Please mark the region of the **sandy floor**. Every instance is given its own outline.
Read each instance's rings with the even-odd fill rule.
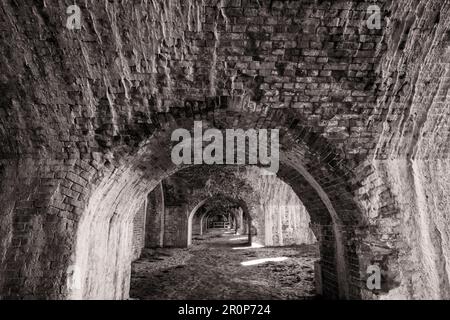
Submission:
[[[318,249],[314,246],[268,247],[258,248],[248,248],[245,244],[245,237],[228,234],[216,233],[194,238],[194,245],[188,249],[145,249],[141,258],[133,264],[130,297],[137,299],[224,299],[228,300],[263,299],[309,299],[314,297],[314,277],[313,264],[318,258]],[[262,261],[257,259],[275,259],[275,261]],[[242,265],[243,262],[251,265]]]

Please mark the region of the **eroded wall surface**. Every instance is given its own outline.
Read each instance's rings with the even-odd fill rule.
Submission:
[[[205,1],[146,1],[136,2],[86,1],[82,3],[83,29],[75,32],[65,29],[67,4],[60,1],[28,1],[1,1],[0,30],[0,259],[0,297],[28,298],[126,298],[131,256],[133,218],[149,193],[174,170],[165,154],[170,147],[167,141],[150,142],[164,123],[179,119],[206,118],[219,113],[202,110],[207,100],[228,100],[228,107],[238,113],[243,128],[251,110],[258,110],[257,120],[250,120],[250,127],[265,121],[262,110],[291,110],[295,116],[288,128],[302,127],[294,135],[308,146],[326,142],[334,148],[323,147],[325,163],[318,163],[303,144],[292,163],[304,164],[337,208],[342,225],[322,220],[320,242],[328,241],[327,273],[330,280],[324,282],[331,296],[337,297],[335,255],[351,266],[346,282],[353,282],[350,297],[358,297],[362,289],[364,298],[429,298],[449,297],[448,179],[449,113],[449,55],[450,4],[445,0],[359,1]],[[366,266],[379,263],[383,270],[383,291],[368,292],[364,282]],[[383,8],[383,24],[380,30],[366,29],[367,5],[376,3]],[[339,229],[351,229],[344,252],[333,251]],[[302,200],[311,209],[323,206],[304,184]],[[337,170],[342,162],[351,169],[336,180],[326,170]],[[225,115],[215,117],[216,123],[236,123]],[[284,178],[298,178],[298,171],[285,172]]]

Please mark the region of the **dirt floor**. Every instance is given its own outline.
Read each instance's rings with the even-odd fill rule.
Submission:
[[[159,299],[200,299],[235,300],[258,299],[311,299],[315,297],[313,264],[318,258],[318,250],[316,246],[312,245],[281,247],[249,247],[246,243],[246,237],[226,233],[222,231],[194,237],[194,245],[188,249],[145,249],[140,259],[132,264],[132,271],[130,297],[134,299],[150,300]],[[271,259],[275,261],[259,260],[259,259]]]

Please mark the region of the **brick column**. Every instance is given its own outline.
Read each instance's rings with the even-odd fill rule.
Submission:
[[[165,217],[165,211],[163,186],[160,184],[148,195],[148,200],[146,222],[145,247],[151,248],[154,247],[164,247]]]

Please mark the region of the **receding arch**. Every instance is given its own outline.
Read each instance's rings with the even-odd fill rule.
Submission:
[[[198,209],[204,205],[208,199],[203,199],[205,200],[200,201],[192,210],[189,214],[188,221],[188,245],[189,247],[192,243],[192,227],[194,215],[196,214]]]
[[[335,298],[358,298],[358,284],[352,282],[349,272],[359,272],[355,250],[347,239],[354,239],[354,227],[360,220],[359,211],[350,192],[352,188],[350,170],[346,168],[345,162],[328,142],[312,129],[301,126],[301,118],[293,118],[294,114],[285,111],[267,112],[263,121],[258,120],[263,114],[259,112],[246,112],[242,114],[225,109],[216,111],[225,115],[217,114],[217,118],[202,117],[206,127],[228,128],[278,128],[280,132],[280,167],[278,177],[292,187],[310,213],[317,238],[329,240],[321,241],[324,263],[324,295]],[[165,120],[159,123],[159,129],[139,145],[134,152],[110,161],[117,167],[102,178],[90,198],[78,228],[77,245],[71,266],[80,271],[80,276],[88,279],[86,289],[83,296],[111,296],[111,292],[115,292],[113,297],[125,298],[127,289],[125,284],[120,288],[97,289],[95,284],[91,285],[91,274],[103,279],[106,284],[113,282],[112,271],[107,272],[100,264],[88,270],[79,262],[86,261],[86,255],[94,256],[102,253],[95,253],[95,246],[86,251],[86,239],[99,237],[98,231],[89,231],[93,223],[107,226],[113,215],[120,215],[124,228],[128,228],[134,210],[141,205],[146,195],[163,179],[191,165],[175,166],[170,159],[171,150],[170,135],[175,128],[184,128],[192,132],[194,119],[179,118],[169,113],[164,115]],[[116,269],[127,277],[130,268],[126,262],[126,253],[122,254],[123,259],[115,259]],[[109,227],[102,237],[107,239],[112,230],[120,227]],[[125,247],[115,247],[111,245],[110,251],[118,250],[124,253]],[[349,258],[353,261],[349,267]],[[223,119],[229,119],[229,124]]]
[[[200,201],[195,207],[190,210],[188,218],[188,246],[192,244],[192,239],[193,219],[198,210],[208,201],[215,198],[220,197],[225,200],[236,204],[241,208],[242,208],[247,225],[249,231],[251,230],[251,224],[252,218],[249,209],[244,200],[240,199],[233,199],[225,195],[214,195],[216,196],[207,197]],[[248,242],[251,243],[252,239],[252,234],[248,231]]]

